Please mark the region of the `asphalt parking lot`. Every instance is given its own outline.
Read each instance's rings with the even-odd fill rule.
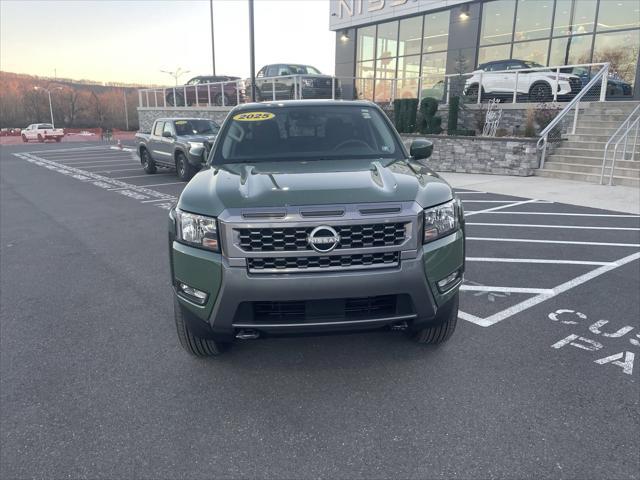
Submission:
[[[411,344],[400,332],[240,342],[224,356],[213,360],[193,359],[180,348],[174,330],[167,258],[166,212],[184,187],[172,170],[146,176],[134,153],[94,144],[4,146],[0,151],[1,378],[2,438],[0,478],[227,478],[640,478],[640,389],[640,216],[468,190],[458,190],[467,214],[467,271],[461,299],[458,330],[448,343],[437,348]]]

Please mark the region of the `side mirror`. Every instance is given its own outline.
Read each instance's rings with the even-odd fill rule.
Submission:
[[[413,159],[418,160],[425,159],[429,158],[432,154],[433,150],[433,143],[430,141],[423,138],[418,138],[413,140],[410,146],[410,154]]]
[[[167,138],[173,138],[173,134],[171,132],[167,131],[163,131],[162,136],[162,137]]]

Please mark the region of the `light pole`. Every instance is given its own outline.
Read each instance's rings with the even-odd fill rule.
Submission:
[[[256,101],[255,70],[255,63],[254,40],[254,5],[253,0],[248,0],[249,4],[249,24],[250,46],[250,65],[251,87],[251,101],[254,102]]]
[[[215,54],[214,37],[214,29],[213,6],[213,0],[210,0],[210,13],[211,33],[211,37],[212,59],[212,64],[213,76],[216,76]]]
[[[178,86],[178,81],[179,77],[186,74],[191,72],[188,70],[184,70],[180,67],[178,67],[175,71],[171,71],[159,70],[163,73],[164,73],[168,74],[174,78],[175,82],[175,86]]]
[[[48,93],[48,97],[50,109],[51,123],[53,128],[55,129],[54,117],[52,107],[51,90],[42,87],[34,86],[34,90],[38,91],[39,90],[43,90],[47,92]],[[53,89],[56,90],[62,90],[62,87],[57,87]]]

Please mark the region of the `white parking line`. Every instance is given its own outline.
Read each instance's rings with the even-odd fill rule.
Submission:
[[[491,212],[524,204],[539,202],[537,199],[529,199],[531,200],[520,201],[507,204],[483,210],[471,212],[465,212],[465,217],[470,216],[476,214]]]
[[[463,284],[460,288],[461,291],[470,291],[493,292],[516,293],[550,294],[553,293],[553,289],[527,288],[513,287],[509,287],[474,285],[465,285]]]
[[[83,164],[92,164],[107,163],[127,161],[133,161],[132,157],[122,156],[107,159],[106,158],[88,159],[68,161],[67,162],[63,161],[54,160],[64,165],[75,166],[80,166]]]
[[[482,326],[491,326],[518,313],[528,309],[554,297],[586,282],[640,258],[640,251],[603,266],[579,276],[552,289],[552,293],[543,293],[519,303],[502,311],[483,319],[468,314],[464,314],[467,318],[458,315],[462,318]]]
[[[488,192],[480,191],[460,191],[454,190],[454,193],[459,194],[485,194]]]
[[[474,199],[468,200],[462,199],[463,203],[503,203],[501,204],[513,203],[513,200],[484,200]],[[535,203],[551,203],[544,201],[540,200]]]
[[[499,238],[477,237],[466,237],[466,240],[479,241],[506,242],[538,243],[559,244],[581,245],[604,246],[633,247],[640,247],[640,244],[634,243],[620,243],[598,242],[571,241],[559,240],[528,239],[512,238]]]
[[[483,226],[493,226],[514,227],[537,228],[545,228],[568,229],[604,230],[610,230],[633,231],[640,231],[640,228],[636,227],[614,227],[592,226],[583,226],[561,225],[526,224],[495,223],[473,222],[467,222],[466,225]]]
[[[155,187],[169,185],[174,185],[181,184],[185,185],[189,182],[171,182],[167,183],[163,183],[151,185],[145,185],[141,186],[146,188],[149,187]]]
[[[143,177],[150,178],[152,177],[150,174],[144,174],[140,175],[136,175],[119,177],[113,177],[113,179],[120,180],[124,179],[137,178]],[[175,177],[175,173],[158,173],[154,174],[153,177],[154,177],[170,175]]]
[[[171,197],[169,198],[157,199],[151,200],[147,200],[140,202],[143,203],[149,203],[161,201],[176,201],[177,199],[177,197]]]
[[[136,168],[121,169],[109,170],[96,171],[93,173],[111,173],[127,171],[141,171],[142,167],[143,166],[139,166]],[[104,166],[103,166],[99,168],[104,168]],[[91,167],[94,168],[98,168],[96,167]],[[124,164],[127,165],[129,164]]]
[[[97,164],[83,165],[76,167],[79,168],[83,168],[81,169],[90,168],[107,168],[111,166],[113,167],[117,167],[128,166],[136,165],[136,163],[130,162],[120,162],[122,163],[106,164]]]
[[[550,264],[557,265],[561,264],[574,265],[595,265],[593,266],[608,265],[612,262],[585,261],[577,260],[542,259],[512,258],[477,257],[466,257],[466,262],[478,262],[501,263],[516,263],[539,264]]]
[[[483,211],[471,211],[465,212],[465,215],[482,213],[499,214],[529,215],[546,215],[569,216],[598,217],[627,218],[640,218],[640,215],[628,214],[599,214],[577,213],[567,213],[545,212],[538,212],[516,211],[495,211],[485,210]]]

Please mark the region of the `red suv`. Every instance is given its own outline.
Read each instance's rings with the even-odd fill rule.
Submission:
[[[174,94],[174,89],[168,89],[166,99],[168,105],[177,106],[185,106],[185,93],[186,95],[186,106],[201,104],[209,104],[219,106],[236,105],[245,102],[245,82],[238,77],[232,76],[198,76],[189,80],[185,85],[176,87]]]

